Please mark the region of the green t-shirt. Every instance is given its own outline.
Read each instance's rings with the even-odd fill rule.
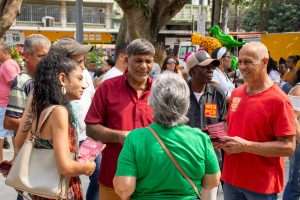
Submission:
[[[189,200],[196,199],[196,194],[188,182],[180,173],[149,130],[144,128],[134,130],[127,136],[118,160],[116,176],[135,176],[137,181],[136,190],[130,199],[137,200],[177,199],[184,200]],[[200,190],[203,177],[206,174],[216,174],[219,170],[218,161],[209,137],[199,129],[190,127],[185,125],[181,125],[174,127],[168,128],[155,123],[151,126],[158,134],[167,147],[188,176],[193,180]]]

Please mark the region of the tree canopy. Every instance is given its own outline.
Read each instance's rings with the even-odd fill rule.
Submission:
[[[274,1],[266,0],[254,0],[252,4],[248,8],[243,19],[242,24],[242,28],[248,31],[258,31],[279,32],[283,32],[300,31],[300,1],[294,0],[272,0]]]

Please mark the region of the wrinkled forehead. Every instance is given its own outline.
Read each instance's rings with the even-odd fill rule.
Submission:
[[[41,54],[47,54],[49,51],[50,47],[47,46],[42,44],[37,45],[33,46],[33,50],[32,54],[38,54],[36,55]]]
[[[244,47],[240,50],[239,55],[239,59],[244,59],[246,58],[254,60],[259,60],[260,58],[259,54],[258,53],[257,49],[248,47],[246,47],[248,46]]]

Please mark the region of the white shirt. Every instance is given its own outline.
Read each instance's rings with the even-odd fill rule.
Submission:
[[[231,94],[234,89],[235,88],[233,83],[225,73],[223,72],[218,68],[216,68],[213,73],[213,76],[212,81],[213,81],[219,84],[219,86],[223,92],[224,92],[227,97],[230,97]]]
[[[204,91],[200,92],[202,93],[194,92],[193,92],[195,97],[197,100],[198,103],[201,97],[204,93]]]
[[[119,76],[123,75],[123,72],[114,66],[115,67],[113,67],[108,71],[101,77],[101,81],[104,82],[106,80]]]
[[[94,96],[95,90],[92,79],[87,69],[84,69],[83,72],[83,80],[87,87],[84,91],[82,96],[80,100],[75,100],[71,101],[71,103],[72,109],[76,118],[77,118],[79,127],[77,127],[78,141],[82,141],[86,139],[86,125],[84,121],[87,113],[91,104],[93,96]]]
[[[279,84],[280,84],[281,80],[280,73],[279,72],[275,70],[271,70],[269,74],[269,76],[274,83]]]
[[[158,63],[154,63],[150,74],[151,74],[151,76],[154,80],[161,72],[161,68]]]

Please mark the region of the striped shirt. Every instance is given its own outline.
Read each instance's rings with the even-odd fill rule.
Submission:
[[[15,78],[12,84],[11,91],[9,98],[9,102],[6,110],[6,114],[4,115],[14,118],[18,118],[22,117],[26,104],[29,94],[32,88],[32,79],[27,73],[23,71]]]

